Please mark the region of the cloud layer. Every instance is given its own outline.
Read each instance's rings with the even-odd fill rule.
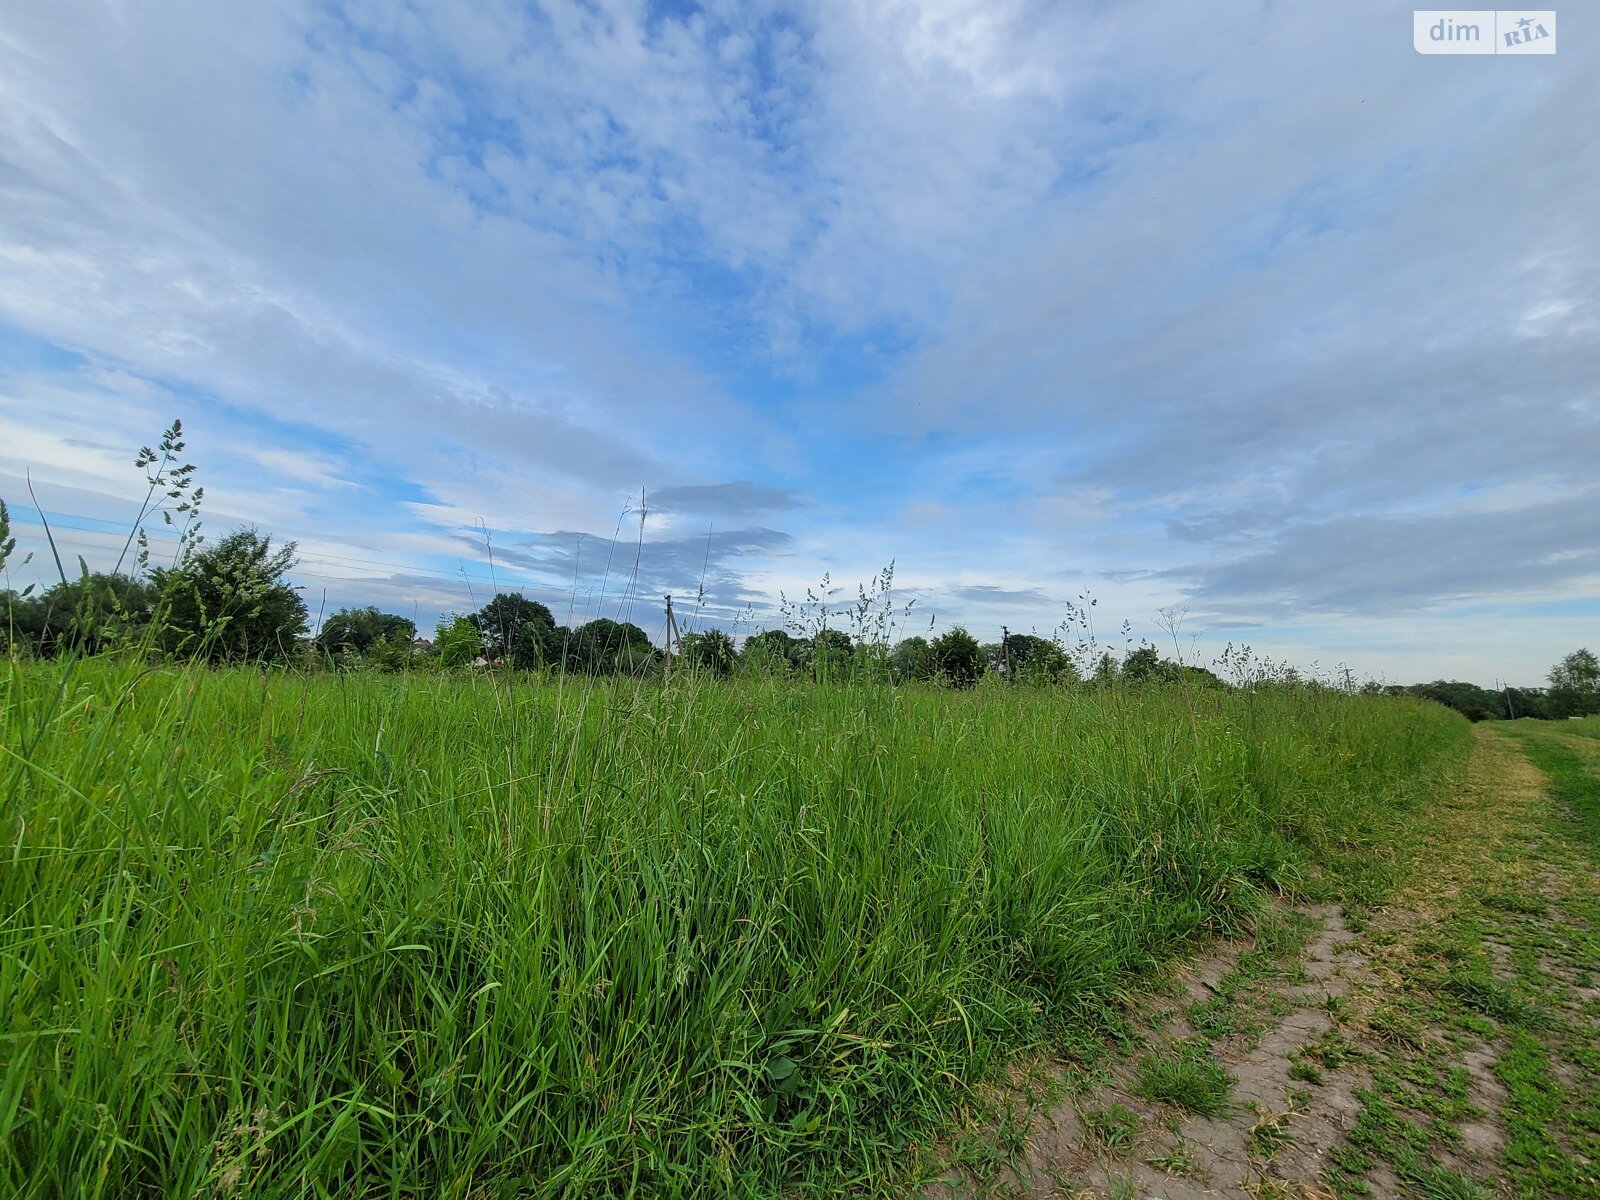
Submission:
[[[1513,60],[1416,56],[1405,17],[1386,6],[1077,6],[971,0],[859,3],[280,3],[248,6],[22,0],[0,12],[0,495],[15,500],[24,468],[89,557],[111,542],[140,480],[124,462],[175,414],[185,416],[217,525],[250,520],[301,540],[307,588],[432,614],[468,605],[489,581],[486,542],[515,583],[606,612],[621,595],[706,592],[706,618],[725,621],[820,579],[864,579],[885,563],[944,622],[1051,629],[1085,588],[1139,623],[1171,603],[1190,607],[1190,626],[1391,675],[1536,676],[1600,625],[1596,487],[1600,165],[1587,115],[1600,110],[1600,65],[1581,13],[1564,14],[1560,54]]]

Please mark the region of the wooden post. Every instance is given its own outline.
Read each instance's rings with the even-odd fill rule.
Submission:
[[[1002,626],[1002,662],[1007,684],[1015,683],[1009,652],[1009,635],[1007,627]]]

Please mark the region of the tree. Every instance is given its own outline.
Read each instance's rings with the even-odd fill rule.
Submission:
[[[1162,658],[1154,646],[1145,645],[1127,655],[1122,666],[1121,677],[1128,682],[1171,682],[1178,679],[1180,672],[1179,665]]]
[[[892,648],[881,641],[870,639],[861,639],[856,642],[851,652],[850,677],[859,682],[893,683],[894,675],[891,659]]]
[[[37,602],[31,595],[35,587],[29,583],[20,593],[8,588],[0,592],[0,648],[9,653],[18,650],[34,651],[36,642],[33,632],[37,624]],[[4,501],[0,499],[0,571],[9,580],[9,573],[5,568],[16,547],[16,540],[12,537],[8,509]],[[32,558],[29,554],[23,559],[24,564]]]
[[[930,650],[936,674],[954,687],[966,688],[974,686],[984,671],[983,651],[977,642],[965,628],[957,625],[931,642]]]
[[[713,628],[684,635],[680,643],[681,658],[686,664],[718,676],[725,675],[731,671],[736,656],[733,640],[722,630]]]
[[[527,599],[519,593],[500,593],[482,609],[468,618],[482,635],[484,654],[495,660],[501,660],[518,669],[535,669],[560,661],[560,642],[556,624],[550,610],[541,603]]]
[[[476,625],[467,617],[453,614],[448,618],[440,620],[435,629],[435,649],[438,665],[446,669],[467,666],[482,655],[483,647],[482,635]]]
[[[801,665],[803,644],[781,629],[761,631],[747,638],[740,653],[741,663],[751,670],[766,674],[783,674]]]
[[[1369,685],[1376,694],[1416,696],[1444,705],[1475,721],[1531,717],[1544,718],[1549,716],[1546,696],[1536,691],[1508,687],[1492,691],[1470,682],[1437,680],[1432,682],[1405,686],[1392,685],[1385,687]],[[1373,694],[1364,686],[1362,694]]]
[[[1547,701],[1550,716],[1560,718],[1600,714],[1600,663],[1595,654],[1586,649],[1578,649],[1565,657],[1549,671]]]
[[[1027,634],[1010,634],[1004,649],[1009,655],[1012,672],[1018,681],[1052,684],[1071,683],[1078,681],[1078,673],[1071,661],[1056,642],[1039,636]]]
[[[237,530],[215,545],[197,550],[178,566],[153,570],[149,576],[157,599],[158,635],[166,649],[215,662],[253,662],[286,659],[306,630],[307,612],[299,593],[283,578],[295,563],[295,543],[288,542],[274,552],[270,538],[248,528]]]
[[[636,624],[604,618],[598,618],[578,627],[565,638],[564,659],[566,670],[592,674],[612,673],[622,670],[632,673],[632,668],[637,665],[641,654],[647,658],[653,655],[654,649],[646,632]]]
[[[136,639],[149,621],[151,609],[151,590],[148,584],[125,575],[93,573],[55,585],[15,614],[18,634],[25,634],[38,654],[49,655],[66,652],[93,654]]]
[[[1192,686],[1197,686],[1202,689],[1225,690],[1227,686],[1219,676],[1208,668],[1185,664],[1178,667],[1178,678]]]
[[[661,659],[655,647],[647,642],[643,645],[633,644],[626,645],[619,649],[613,659],[611,669],[615,674],[637,677],[649,675],[659,668]]]
[[[816,679],[836,678],[848,669],[852,654],[852,644],[850,636],[845,632],[828,628],[821,628],[812,636],[810,647],[810,660]]]
[[[1430,683],[1414,685],[1404,690],[1410,694],[1439,703],[1460,713],[1474,722],[1506,716],[1506,706],[1499,694],[1468,682],[1437,680]]]
[[[38,597],[7,589],[0,592],[0,653],[16,652],[30,655],[38,652],[38,634],[42,626],[42,611]]]
[[[383,612],[372,606],[357,609],[345,608],[333,614],[323,624],[315,639],[317,647],[326,654],[339,656],[368,653],[380,642],[409,645],[416,635],[416,624],[408,618]]]
[[[896,678],[902,681],[918,681],[931,679],[936,673],[930,644],[927,639],[919,635],[913,635],[898,642],[890,654],[890,664]]]
[[[1502,692],[1502,698],[1504,702],[1504,714],[1508,719],[1523,718],[1530,718],[1548,719],[1551,715],[1548,708],[1548,696],[1540,690],[1505,687]]]
[[[980,643],[980,650],[982,654],[986,672],[993,672],[1004,676],[1004,648],[1001,642]]]

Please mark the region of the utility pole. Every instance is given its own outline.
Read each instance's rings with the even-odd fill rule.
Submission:
[[[1508,719],[1515,719],[1514,707],[1510,693],[1509,686],[1505,681],[1497,679],[1497,684],[1501,689],[1507,704],[1508,715]]]
[[[670,679],[670,670],[675,647],[681,647],[681,637],[679,633],[674,613],[672,596],[669,594],[665,596],[666,613],[665,620],[665,676]]]
[[[1014,683],[1014,678],[1009,651],[1009,633],[1007,627],[1002,626],[1002,658],[1003,670],[1008,684]]]

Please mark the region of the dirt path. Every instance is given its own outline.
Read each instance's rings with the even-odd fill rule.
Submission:
[[[1004,1153],[971,1154],[925,1194],[942,1198],[993,1196],[1193,1200],[1203,1197],[1311,1198],[1412,1196],[1456,1200],[1478,1197],[1600,1197],[1600,851],[1513,738],[1481,728],[1465,781],[1426,814],[1400,852],[1403,884],[1381,908],[1293,907],[1269,913],[1252,941],[1224,946],[1135,1007],[1128,1051],[1092,1079],[1062,1072],[1054,1089],[1035,1076],[994,1140]],[[1528,752],[1571,742],[1581,765],[1600,741],[1528,743]],[[1564,739],[1557,730],[1518,731],[1515,738]],[[1600,798],[1600,754],[1594,754],[1594,786]]]

